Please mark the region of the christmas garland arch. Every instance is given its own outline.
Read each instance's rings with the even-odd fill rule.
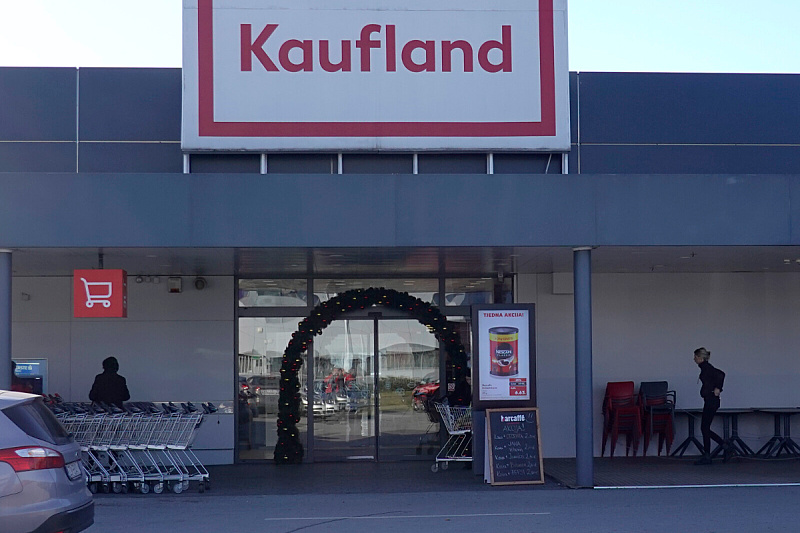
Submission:
[[[436,307],[406,293],[384,288],[368,288],[348,291],[322,303],[313,309],[310,315],[300,322],[285,351],[282,363],[277,426],[278,436],[274,457],[277,464],[301,464],[304,453],[297,427],[300,417],[301,394],[298,373],[303,363],[302,355],[315,335],[319,335],[331,323],[349,312],[374,306],[383,306],[403,311],[427,327],[444,346],[448,355],[449,372],[455,379],[466,373],[467,363],[466,353],[457,330]]]

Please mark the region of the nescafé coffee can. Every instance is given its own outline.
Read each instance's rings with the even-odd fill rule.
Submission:
[[[495,327],[489,329],[489,334],[491,362],[490,374],[498,376],[510,376],[518,374],[518,328],[510,327]]]

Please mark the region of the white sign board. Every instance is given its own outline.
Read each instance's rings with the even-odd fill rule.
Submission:
[[[299,0],[183,0],[183,119],[182,148],[188,150],[308,151],[313,150],[569,150],[570,142],[566,0],[505,0],[498,2],[471,0],[327,0],[323,3]]]

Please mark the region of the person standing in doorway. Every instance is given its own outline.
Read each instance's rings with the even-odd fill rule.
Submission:
[[[102,363],[103,369],[103,373],[96,375],[89,397],[92,402],[101,402],[123,408],[123,402],[130,400],[130,395],[125,378],[118,374],[119,364],[116,358],[112,356],[105,359]]]
[[[699,379],[701,386],[700,394],[704,402],[700,428],[702,434],[704,450],[701,458],[695,461],[695,465],[708,465],[712,464],[710,443],[712,439],[724,448],[723,462],[727,462],[731,447],[716,433],[710,428],[715,415],[720,406],[720,395],[723,388],[725,373],[709,364],[710,352],[706,348],[700,347],[694,351],[694,360],[700,369]]]

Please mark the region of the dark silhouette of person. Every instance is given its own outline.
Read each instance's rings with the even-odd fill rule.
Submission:
[[[720,396],[724,383],[725,373],[709,364],[710,352],[706,348],[702,347],[694,351],[694,360],[701,370],[699,380],[702,384],[700,394],[704,401],[704,404],[700,426],[703,440],[704,453],[694,464],[699,465],[712,465],[710,443],[712,439],[724,448],[723,462],[727,462],[732,451],[730,445],[723,440],[718,434],[710,428],[715,415],[720,406]]]
[[[101,402],[123,408],[123,402],[130,400],[130,395],[125,378],[117,373],[119,369],[119,364],[116,358],[112,356],[105,359],[102,363],[104,371],[96,376],[90,392],[89,397],[92,402]]]
[[[453,391],[446,396],[451,406],[467,406],[471,405],[472,397],[471,374],[470,370],[468,367],[463,375],[458,377]]]

